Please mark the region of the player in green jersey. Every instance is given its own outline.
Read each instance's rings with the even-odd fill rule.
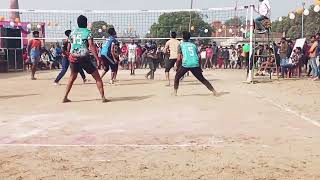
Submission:
[[[103,83],[97,69],[93,64],[90,59],[90,50],[97,61],[98,57],[91,33],[91,32],[87,27],[87,18],[82,15],[77,18],[78,27],[71,33],[69,38],[70,42],[68,46],[68,50],[70,53],[69,59],[71,63],[70,65],[71,71],[71,75],[68,82],[66,92],[62,103],[72,102],[68,99],[68,95],[78,74],[83,68],[87,73],[92,75],[95,80],[103,102],[109,102],[105,97]]]
[[[183,32],[183,42],[179,45],[178,50],[178,62],[182,60],[182,65],[178,70],[175,77],[174,88],[174,94],[176,97],[177,93],[180,79],[189,71],[191,71],[193,75],[209,89],[213,94],[213,95],[217,95],[217,93],[213,87],[208,80],[205,79],[202,73],[202,69],[200,67],[200,62],[197,51],[197,48],[195,44],[189,41],[191,36],[190,32]]]

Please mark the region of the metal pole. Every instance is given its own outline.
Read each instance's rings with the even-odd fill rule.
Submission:
[[[191,28],[192,18],[192,11],[191,12],[190,10],[189,24],[189,32],[191,32]],[[191,0],[190,9],[192,10],[193,8],[193,0]]]
[[[249,11],[249,7],[247,6],[245,6],[246,12],[246,20],[245,24],[246,22],[245,29],[245,33],[247,33],[248,29],[248,19]]]
[[[254,74],[253,73],[254,66],[253,47],[254,49],[253,44],[253,36],[254,26],[253,17],[254,5],[250,5],[250,45],[249,58],[249,62],[248,69],[249,67],[249,72],[248,76],[247,81],[252,83],[254,82],[253,79]]]
[[[302,25],[301,34],[302,32],[301,36],[303,39],[304,35],[304,16],[305,4],[307,3],[303,2],[302,3],[303,8],[302,17]]]

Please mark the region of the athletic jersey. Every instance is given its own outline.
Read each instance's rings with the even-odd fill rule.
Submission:
[[[116,44],[117,43],[118,43],[116,39],[114,37],[110,36],[103,45],[101,51],[101,55],[105,56],[105,57],[113,59],[111,52],[112,45]]]
[[[31,42],[31,49],[38,50],[40,50],[41,46],[41,41],[38,39],[35,39],[31,40],[30,44]]]
[[[92,38],[92,35],[90,30],[86,28],[76,28],[70,35],[69,40],[71,44],[71,48],[70,52],[71,56],[76,57],[81,57],[88,56],[89,54],[89,45],[88,40]]]
[[[128,47],[128,58],[130,59],[131,58],[135,58],[136,54],[136,50],[137,46],[136,44],[129,44]]]
[[[179,50],[183,56],[182,62],[182,66],[186,68],[190,68],[199,67],[199,59],[197,51],[197,46],[194,44],[190,42],[181,42]]]

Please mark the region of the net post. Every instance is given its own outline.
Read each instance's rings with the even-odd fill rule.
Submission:
[[[253,34],[254,28],[253,14],[254,10],[254,5],[250,5],[250,43],[249,60],[249,66],[248,64],[249,71],[247,79],[248,84],[249,83],[253,83],[254,81],[254,76],[253,78],[254,74],[253,73],[254,65],[253,48],[254,48],[253,45],[253,38],[254,32]]]

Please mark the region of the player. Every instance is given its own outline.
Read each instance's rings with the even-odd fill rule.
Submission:
[[[68,52],[70,52],[70,63],[71,73],[64,98],[63,103],[72,102],[68,98],[71,89],[73,84],[76,79],[79,72],[82,68],[96,80],[96,83],[102,99],[102,102],[109,102],[105,97],[103,83],[97,69],[93,64],[90,59],[90,49],[96,61],[98,57],[96,50],[93,40],[91,32],[87,27],[87,19],[84,15],[80,15],[77,20],[78,27],[70,35],[70,43],[68,47]]]
[[[102,47],[101,53],[101,57],[104,67],[104,71],[101,77],[102,79],[109,70],[109,66],[111,68],[112,74],[111,72],[111,77],[110,84],[114,84],[116,79],[118,69],[119,57],[117,50],[119,47],[119,43],[116,39],[116,36],[117,34],[114,28],[109,28],[108,30],[108,34],[111,36],[106,41]]]
[[[39,37],[39,31],[34,31],[33,34],[33,39],[30,40],[28,44],[28,52],[31,62],[31,80],[36,80],[35,75],[39,61],[40,61],[41,53],[42,42],[38,39]]]
[[[62,53],[62,69],[61,71],[56,78],[54,82],[54,85],[59,85],[59,81],[63,78],[66,73],[68,69],[70,64],[69,59],[70,52],[69,54],[68,49],[68,47],[70,43],[69,39],[71,32],[71,30],[67,30],[66,32],[65,30],[65,35],[66,35],[68,39],[67,39],[63,42]],[[82,68],[81,69],[79,72],[83,80],[83,83],[86,83],[86,77],[84,72]]]
[[[135,42],[133,38],[131,41],[131,44],[128,45],[128,59],[130,66],[131,71],[130,75],[135,75],[135,64],[137,56],[137,44],[136,46]]]
[[[171,39],[166,42],[165,47],[165,52],[169,52],[169,55],[170,53],[169,59],[166,63],[165,68],[165,73],[166,79],[168,82],[167,86],[170,86],[170,77],[169,73],[172,67],[173,68],[175,65],[178,57],[178,53],[177,51],[180,43],[181,42],[176,39],[177,34],[175,33],[177,32],[172,32],[170,33]]]
[[[213,87],[208,80],[205,79],[202,73],[202,70],[200,66],[199,58],[197,54],[197,48],[195,44],[190,42],[189,41],[191,36],[190,32],[184,31],[183,34],[183,41],[180,45],[178,49],[178,62],[182,60],[182,65],[178,70],[175,77],[174,86],[174,91],[173,95],[177,96],[177,93],[180,79],[189,71],[191,71],[194,76],[201,82],[211,91],[213,95],[217,95],[217,93]]]

